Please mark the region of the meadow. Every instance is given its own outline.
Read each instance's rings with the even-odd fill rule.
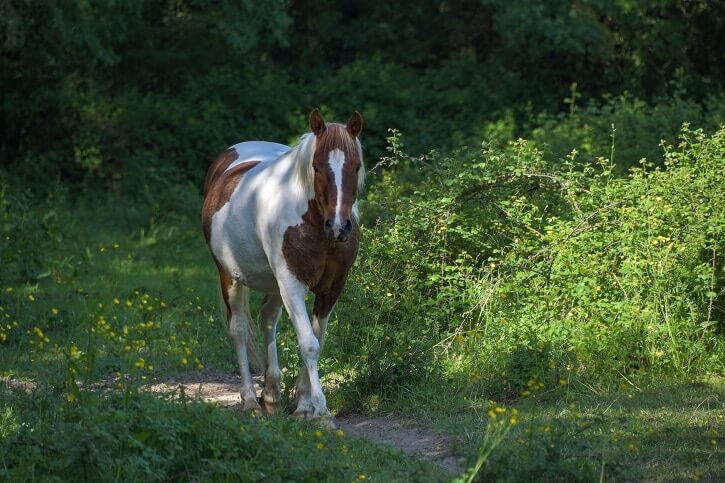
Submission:
[[[421,1],[406,9],[389,2],[232,1],[10,2],[0,4],[0,346],[0,480],[194,481],[722,481],[725,407],[724,270],[725,128],[725,9],[723,2],[564,0]],[[369,180],[361,197],[362,249],[331,320],[320,372],[332,415],[393,421],[441,436],[455,465],[447,467],[375,442],[282,415],[258,418],[205,401],[199,388],[151,390],[168,382],[237,378],[232,348],[218,304],[218,278],[200,230],[201,184],[210,161],[232,143],[255,138],[294,144],[316,106],[328,120],[342,120],[355,109],[365,117],[362,139]],[[292,388],[300,363],[294,332],[283,314],[278,335],[286,413],[292,411]]]
[[[618,480],[718,479],[723,473],[723,344],[717,320],[723,215],[721,205],[725,130],[711,135],[684,129],[679,145],[666,148],[667,170],[644,169],[616,179],[604,158],[588,169],[562,165],[555,174],[532,144],[517,140],[501,148],[490,146],[438,162],[404,155],[396,132],[390,138],[390,152],[367,191],[364,247],[346,291],[330,322],[330,340],[320,364],[333,413],[396,414],[452,435],[464,470],[460,477],[518,481],[523,479]],[[0,294],[2,391],[2,474],[9,479],[68,478],[82,473],[86,479],[352,479],[441,481],[457,476],[388,448],[281,416],[258,420],[201,402],[194,394],[155,395],[144,389],[150,382],[196,371],[235,372],[233,352],[220,315],[215,273],[198,227],[199,193],[193,186],[180,186],[158,206],[125,205],[113,199],[72,198],[58,183],[42,201],[6,185],[2,192],[3,286]],[[287,404],[299,364],[294,333],[284,318],[279,337]],[[436,170],[437,176],[420,176],[421,192],[395,180],[390,170]],[[472,192],[490,197],[489,188],[499,193],[480,205]],[[458,176],[445,172],[454,161]],[[484,264],[473,259],[490,253]]]

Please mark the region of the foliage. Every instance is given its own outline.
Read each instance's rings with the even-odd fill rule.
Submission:
[[[720,3],[661,1],[630,2],[580,1],[424,1],[402,8],[385,4],[293,1],[259,4],[224,1],[118,2],[90,5],[85,2],[4,2],[0,9],[0,88],[4,93],[1,103],[0,161],[37,192],[47,188],[37,175],[60,180],[75,193],[89,189],[111,189],[119,195],[137,196],[144,186],[161,191],[167,182],[191,181],[198,185],[211,158],[238,140],[260,138],[286,142],[305,129],[305,116],[313,106],[323,106],[327,117],[341,119],[356,108],[366,116],[366,147],[371,160],[384,153],[386,129],[396,127],[407,134],[410,153],[453,148],[488,135],[490,127],[506,119],[516,137],[538,126],[531,120],[541,113],[544,132],[556,131],[550,121],[567,109],[567,88],[577,82],[578,94],[600,106],[626,92],[647,105],[678,95],[674,112],[654,113],[655,121],[643,121],[635,104],[635,132],[646,134],[647,152],[633,146],[631,153],[648,154],[685,119],[702,128],[715,129],[714,123],[680,115],[704,110],[703,105],[715,105],[723,86],[722,56],[723,8]],[[560,128],[552,151],[559,156],[572,140],[584,147],[588,139],[568,139]],[[614,120],[622,136],[629,131],[603,109],[582,113],[600,118],[605,127]]]
[[[582,164],[573,153],[562,163],[550,163],[533,143],[517,140],[502,148],[491,144],[450,154],[406,155],[398,132],[390,135],[390,153],[371,174],[372,184],[361,207],[365,217],[363,252],[330,324],[328,341],[320,365],[333,411],[397,409],[427,419],[473,417],[501,407],[510,419],[516,406],[520,423],[513,428],[470,419],[465,431],[472,439],[458,451],[468,457],[471,479],[591,479],[601,472],[618,478],[636,475],[640,453],[656,461],[658,438],[637,439],[641,428],[628,428],[622,438],[600,415],[599,401],[580,419],[572,409],[540,419],[537,408],[565,404],[583,390],[592,392],[643,377],[694,377],[722,373],[722,224],[723,129],[711,136],[684,127],[677,145],[664,145],[664,168],[644,164],[624,178],[615,177],[608,159]],[[233,353],[217,312],[214,273],[197,227],[198,194],[193,186],[181,185],[121,210],[116,199],[74,198],[56,185],[43,200],[4,181],[0,194],[2,281],[0,291],[0,362],[6,378],[34,391],[29,396],[2,383],[0,422],[2,469],[10,479],[41,474],[95,474],[107,463],[127,478],[222,478],[243,470],[245,475],[268,474],[264,457],[249,458],[248,447],[267,448],[280,444],[290,449],[284,463],[308,476],[350,479],[358,472],[382,479],[440,477],[407,460],[385,458],[392,466],[377,466],[380,453],[365,443],[346,442],[350,457],[326,458],[321,470],[311,465],[323,444],[327,456],[343,449],[335,434],[318,435],[284,418],[254,424],[193,401],[157,400],[139,391],[148,381],[170,374],[202,370],[233,371]],[[287,398],[300,364],[291,324],[281,324],[279,346]],[[697,439],[687,425],[669,430],[692,440],[697,455],[719,450],[720,437],[698,418],[707,435]],[[693,466],[698,457],[669,449],[678,458],[672,475],[709,474],[717,468]],[[275,466],[284,478],[291,478],[286,465]]]
[[[316,481],[350,481],[370,478],[390,481],[411,478],[421,481],[440,481],[442,475],[433,468],[426,468],[408,458],[367,442],[348,438],[341,432],[323,431],[308,424],[292,423],[280,418],[270,418],[258,421],[248,417],[231,417],[226,411],[179,394],[176,401],[146,394],[133,395],[93,393],[84,394],[83,403],[62,401],[52,394],[32,398],[18,392],[4,395],[3,399],[18,409],[12,415],[22,422],[0,440],[0,474],[4,479],[15,480],[51,477],[61,480],[84,479],[98,481],[136,480],[159,481],[173,480]],[[335,457],[320,457],[333,453]]]
[[[600,104],[591,102],[583,106],[577,104],[579,94],[575,83],[566,99],[568,111],[557,115],[539,114],[530,127],[531,137],[544,152],[545,157],[554,161],[564,160],[574,146],[579,152],[578,160],[592,162],[600,157],[613,158],[615,174],[624,174],[645,159],[663,168],[665,162],[660,145],[663,140],[670,144],[675,143],[683,123],[714,130],[725,123],[725,111],[721,110],[724,104],[721,99],[711,98],[704,104],[696,103],[679,93],[670,98],[657,100],[651,104],[627,94],[611,98]],[[613,144],[616,150],[612,152]]]
[[[479,152],[463,151],[451,156],[432,155],[425,158],[406,158],[393,146],[398,163],[408,163],[422,173],[414,190],[383,175],[378,193],[367,197],[373,213],[388,213],[367,231],[359,272],[354,278],[356,304],[381,308],[374,324],[356,329],[360,345],[376,331],[402,342],[396,347],[413,370],[416,352],[449,366],[449,376],[459,384],[479,386],[495,397],[516,397],[528,391],[527,381],[533,376],[550,388],[574,376],[600,380],[644,370],[684,376],[702,372],[717,373],[723,370],[722,317],[722,232],[725,225],[722,211],[725,135],[722,129],[711,137],[684,127],[677,145],[665,145],[665,171],[645,164],[625,178],[615,178],[608,159],[582,165],[574,151],[561,166],[550,166],[533,144],[520,140],[501,150],[485,143]],[[378,376],[394,387],[393,370]]]
[[[648,479],[639,460],[658,461],[660,445],[650,425],[627,413],[639,409],[669,436],[682,435],[674,479],[716,475],[721,465],[693,469],[692,461],[721,451],[710,410],[723,407],[710,393],[686,404],[659,395],[638,405],[620,404],[620,393],[581,412],[570,406],[578,390],[593,393],[644,378],[698,378],[723,373],[723,186],[725,153],[723,3],[700,1],[423,1],[402,7],[385,3],[290,0],[260,3],[223,1],[39,2],[13,0],[0,3],[0,366],[0,474],[9,479],[63,478],[112,479],[441,479],[439,473],[397,455],[281,419],[241,420],[186,397],[158,400],[138,389],[160,375],[204,370],[233,371],[233,356],[216,307],[216,280],[197,227],[200,183],[210,159],[232,142],[257,138],[289,143],[305,130],[309,108],[321,106],[327,119],[343,120],[354,108],[366,115],[364,142],[371,183],[361,205],[365,227],[362,253],[330,324],[330,335],[320,364],[333,410],[385,411],[395,408],[424,419],[464,416],[470,480]],[[283,323],[279,337],[287,400],[300,363],[293,330]],[[601,414],[615,407],[619,418],[611,424]],[[647,412],[656,405],[673,405],[673,411]],[[283,447],[286,465],[270,458]],[[557,408],[555,414],[538,415],[539,408]],[[641,427],[614,428],[621,420]]]
[[[598,393],[577,384],[568,387],[559,399],[547,399],[537,396],[520,401],[513,407],[502,406],[491,401],[470,400],[468,404],[478,409],[454,423],[458,430],[467,432],[471,443],[481,442],[479,452],[468,455],[472,465],[486,452],[486,456],[477,476],[477,481],[589,481],[594,480],[639,481],[644,479],[667,480],[715,480],[723,472],[721,421],[725,416],[722,379],[677,383],[636,379],[623,381],[616,390]],[[491,449],[492,443],[499,443]]]

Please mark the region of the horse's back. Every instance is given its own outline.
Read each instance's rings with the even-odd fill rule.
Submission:
[[[278,158],[290,150],[290,147],[282,144],[263,141],[249,141],[235,144],[219,155],[209,168],[205,179],[203,192],[205,196],[216,182],[226,173],[239,165],[253,161],[256,163],[262,163],[271,161]]]
[[[234,149],[239,157],[231,164],[240,164],[249,161],[254,161],[267,162],[278,158],[292,149],[289,146],[278,143],[263,141],[249,141],[233,145],[230,149]],[[230,166],[229,169],[234,166]]]

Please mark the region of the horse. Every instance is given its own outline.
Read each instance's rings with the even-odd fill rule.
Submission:
[[[318,373],[318,361],[325,342],[325,333],[330,315],[345,285],[350,269],[358,254],[360,233],[357,193],[363,187],[365,172],[359,136],[363,125],[362,116],[355,110],[345,125],[325,122],[319,110],[315,108],[309,115],[310,132],[303,134],[294,148],[281,144],[263,141],[242,142],[229,147],[210,166],[204,184],[202,227],[206,241],[219,274],[222,304],[238,361],[241,378],[241,398],[243,410],[271,414],[279,411],[281,398],[281,373],[277,357],[276,329],[283,305],[289,315],[297,337],[302,364],[295,386],[296,408],[293,415],[300,418],[326,420],[333,425]],[[256,346],[251,338],[252,322],[249,310],[250,289],[263,293],[260,320],[266,351],[261,402],[257,398],[249,363]],[[315,295],[311,318],[307,313],[305,298],[309,291]]]

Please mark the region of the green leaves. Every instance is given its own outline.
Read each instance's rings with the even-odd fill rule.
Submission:
[[[721,330],[723,287],[721,279],[724,188],[720,180],[725,179],[725,130],[710,137],[684,126],[678,147],[666,146],[667,170],[640,168],[623,178],[612,178],[610,161],[602,159],[587,165],[571,156],[562,166],[546,162],[535,145],[521,139],[501,149],[485,145],[479,153],[463,150],[449,156],[433,154],[425,158],[410,158],[397,151],[398,160],[414,167],[415,190],[407,189],[408,175],[384,176],[377,196],[368,201],[373,212],[386,208],[397,216],[366,230],[366,243],[354,283],[369,284],[374,279],[384,291],[403,295],[397,305],[388,306],[382,319],[393,333],[428,333],[425,344],[435,347],[463,332],[472,334],[465,344],[442,345],[449,351],[466,353],[475,372],[488,373],[505,362],[507,354],[531,338],[546,343],[554,360],[576,361],[580,377],[605,378],[646,368],[681,375],[722,369],[709,354],[722,351]],[[367,295],[373,304],[378,296],[375,290]]]

